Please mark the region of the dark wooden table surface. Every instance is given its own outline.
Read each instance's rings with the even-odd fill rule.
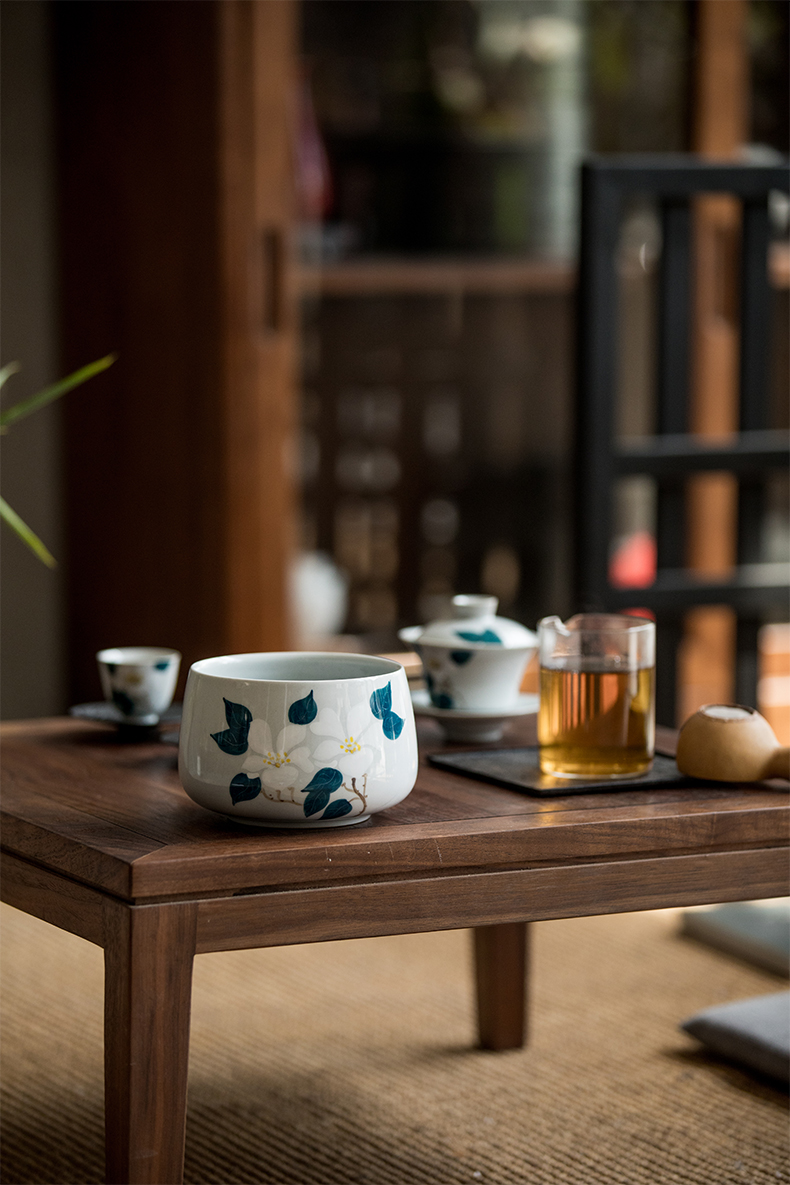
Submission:
[[[788,890],[789,814],[786,782],[746,788],[713,784],[692,789],[628,789],[545,800],[479,782],[426,765],[426,754],[442,747],[442,734],[432,720],[420,723],[421,766],[416,788],[404,802],[357,827],[300,833],[244,828],[203,810],[187,797],[178,783],[175,745],[120,743],[113,728],[71,719],[12,722],[2,728],[3,799],[2,806],[3,900],[102,946],[105,952],[105,1055],[108,1182],[168,1184],[182,1180],[192,961],[198,952],[465,927],[474,929],[481,1045],[497,1050],[523,1044],[528,922],[543,919],[785,895]],[[509,729],[500,746],[534,742],[534,716]],[[659,747],[671,752],[673,734],[664,733]]]

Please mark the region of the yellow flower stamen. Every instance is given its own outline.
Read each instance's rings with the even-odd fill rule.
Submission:
[[[265,754],[264,763],[278,768],[285,764],[290,764],[291,760],[286,750],[281,753],[269,751]]]

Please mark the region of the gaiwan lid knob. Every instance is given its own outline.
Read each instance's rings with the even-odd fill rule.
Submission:
[[[522,649],[535,647],[537,643],[536,635],[518,622],[497,616],[498,597],[483,595],[457,595],[452,598],[452,618],[435,621],[425,627],[414,640],[429,645],[451,645],[459,649],[465,648],[499,650],[504,649]]]

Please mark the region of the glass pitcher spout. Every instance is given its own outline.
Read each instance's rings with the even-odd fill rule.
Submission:
[[[562,620],[557,615],[552,615],[541,619],[538,624],[538,630],[551,630],[564,636],[569,636],[570,631]]]

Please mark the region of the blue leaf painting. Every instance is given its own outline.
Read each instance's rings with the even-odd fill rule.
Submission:
[[[240,773],[233,778],[230,784],[230,795],[234,806],[239,802],[253,799],[259,795],[261,791],[261,779],[258,777],[251,779],[244,773]]]
[[[170,660],[166,659],[160,661],[155,664],[155,669],[159,671],[163,671],[168,669],[170,665]]]
[[[387,683],[385,687],[374,691],[370,698],[370,707],[375,717],[382,721],[383,730],[386,737],[393,740],[399,736],[402,730],[404,721],[398,714],[392,711],[392,697],[391,684]]]
[[[304,802],[304,813],[307,818],[321,811],[329,802],[331,791],[321,787],[310,792]]]
[[[224,699],[226,720],[228,725],[227,729],[221,732],[210,734],[223,752],[236,756],[240,755],[246,752],[248,745],[248,735],[252,717],[250,710],[244,706]]]
[[[311,780],[305,788],[303,792],[308,792],[314,789],[323,789],[328,788],[330,793],[337,789],[342,783],[343,777],[342,773],[338,770],[332,767],[324,767],[317,771]]]
[[[384,733],[387,738],[393,740],[398,738],[403,728],[404,720],[397,714],[393,710],[385,714],[382,724]]]
[[[392,700],[391,684],[388,682],[386,686],[373,692],[370,698],[370,706],[374,716],[379,720],[383,720],[387,712],[391,710]]]
[[[431,695],[431,699],[434,706],[440,709],[445,710],[453,709],[454,705],[452,697],[449,694],[442,692]]]
[[[456,635],[466,641],[473,643],[484,643],[503,644],[501,639],[492,629],[487,629],[478,633],[471,631],[464,631],[456,630]]]
[[[352,805],[348,800],[340,799],[329,804],[321,819],[326,819],[339,818],[348,814],[353,810]]]
[[[453,663],[457,665],[463,665],[473,658],[475,652],[467,650],[454,650],[450,652],[450,657]]]
[[[317,707],[311,690],[305,698],[296,701],[291,704],[288,711],[288,718],[291,723],[299,725],[306,725],[311,723],[315,718],[317,714]]]
[[[115,688],[112,692],[112,700],[116,707],[125,715],[130,715],[134,712],[135,704],[131,697],[125,692]]]
[[[305,788],[307,796],[303,805],[306,818],[316,814],[327,806],[330,796],[342,783],[343,777],[339,770],[329,767],[324,767],[317,772]]]

